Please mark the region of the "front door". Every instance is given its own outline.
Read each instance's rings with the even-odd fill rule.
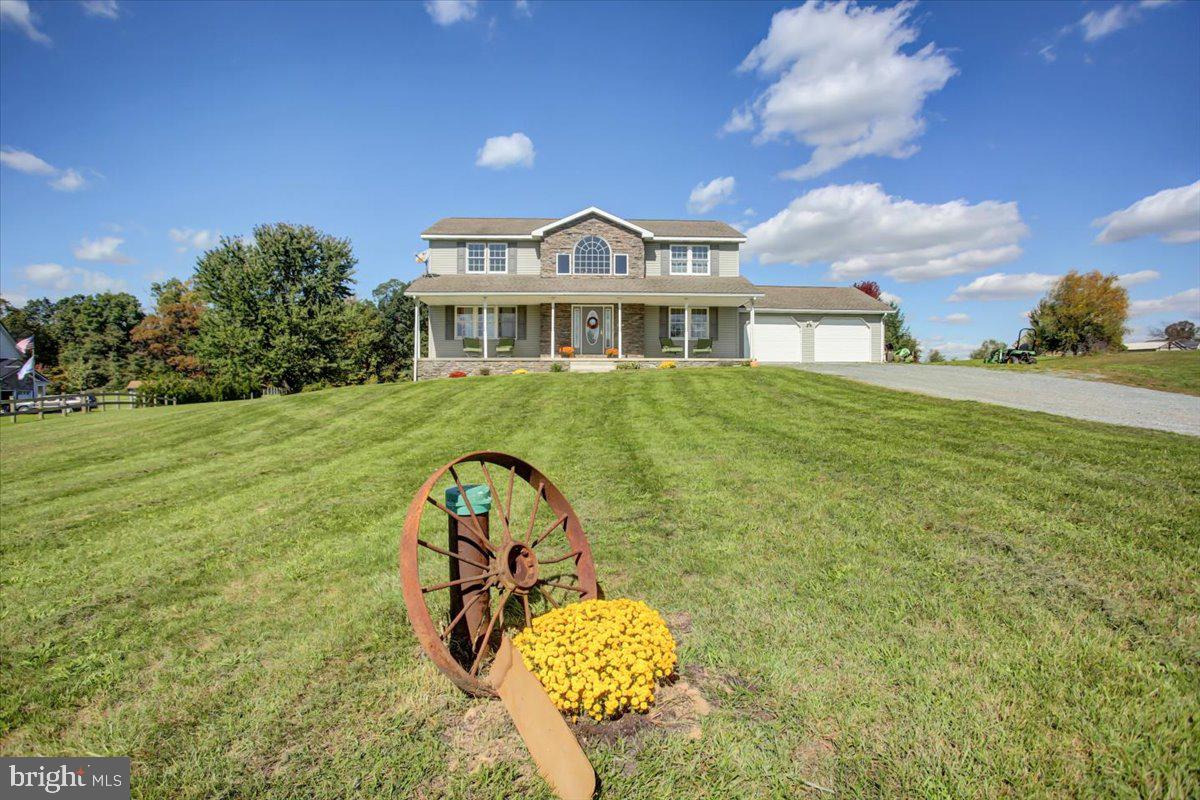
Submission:
[[[585,355],[603,355],[606,348],[611,347],[612,337],[612,306],[586,305],[577,307],[578,313],[573,315],[573,322],[577,320],[578,328],[573,337],[579,344],[579,353]]]

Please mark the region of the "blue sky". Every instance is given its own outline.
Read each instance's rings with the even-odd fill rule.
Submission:
[[[956,354],[986,336],[1011,339],[1047,281],[1073,267],[1129,275],[1135,338],[1146,327],[1200,312],[1200,3],[938,3],[831,6],[766,3],[292,3],[0,2],[0,292],[13,299],[119,287],[144,297],[149,280],[189,274],[201,246],[264,222],[308,223],[354,242],[360,295],[389,277],[414,278],[420,230],[448,215],[555,216],[595,204],[621,216],[722,218],[751,233],[744,273],[763,284],[841,284],[869,276],[897,295],[921,340]]]

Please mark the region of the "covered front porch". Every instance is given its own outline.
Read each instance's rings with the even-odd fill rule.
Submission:
[[[753,297],[745,295],[682,294],[645,296],[632,293],[572,294],[530,295],[458,294],[452,297],[418,296],[413,321],[427,332],[428,349],[415,355],[414,379],[445,376],[453,372],[496,374],[522,369],[529,371],[595,371],[656,366],[666,359],[684,366],[712,365],[750,359],[753,345],[747,341],[738,312],[747,307],[753,315]]]

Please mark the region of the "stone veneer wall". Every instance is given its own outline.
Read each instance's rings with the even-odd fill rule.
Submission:
[[[574,223],[554,230],[544,237],[540,245],[541,274],[544,278],[556,276],[556,255],[560,253],[572,253],[578,241],[588,235],[598,235],[607,241],[613,254],[627,254],[629,258],[629,278],[645,278],[645,249],[641,236],[635,232],[613,224],[593,214]]]
[[[621,312],[623,336],[622,349],[625,356],[638,357],[644,355],[644,324],[645,306],[641,304],[623,304]],[[560,348],[571,343],[571,303],[557,303],[555,310],[555,347]],[[550,355],[550,323],[551,311],[549,303],[542,303],[540,309],[540,333],[539,354]],[[616,316],[616,306],[614,302],[614,320]]]

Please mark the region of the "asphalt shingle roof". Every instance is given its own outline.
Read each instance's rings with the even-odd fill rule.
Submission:
[[[799,286],[756,286],[765,296],[754,304],[759,310],[781,309],[867,311],[874,312],[884,312],[892,310],[891,306],[853,287]]]
[[[422,232],[422,236],[429,235],[496,235],[528,236],[536,229],[554,222],[561,218],[454,217],[449,217],[439,220]],[[739,238],[745,236],[742,232],[724,222],[712,220],[685,220],[629,219],[630,223],[651,231],[657,237],[670,237],[674,236],[699,237]]]

